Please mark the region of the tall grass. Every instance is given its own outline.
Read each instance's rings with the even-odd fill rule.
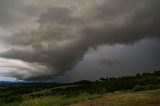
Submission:
[[[80,94],[76,96],[66,97],[65,95],[63,96],[48,96],[37,98],[25,100],[21,102],[16,102],[11,104],[3,105],[4,106],[63,106],[67,105],[71,103],[75,103],[83,100],[87,100],[96,98],[101,97],[101,95],[95,94],[92,95],[87,93],[84,93]]]

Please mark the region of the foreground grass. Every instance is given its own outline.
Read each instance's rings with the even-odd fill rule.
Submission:
[[[110,93],[105,95],[101,98],[90,100],[86,100],[79,103],[72,104],[71,106],[160,106],[160,90],[153,90],[151,91],[144,91],[133,93],[128,92],[126,93]]]
[[[81,94],[77,96],[73,96],[69,97],[61,96],[57,97],[53,96],[48,96],[37,98],[26,100],[22,102],[17,102],[10,104],[5,104],[2,106],[62,106],[69,105],[71,103],[77,103],[78,101],[87,100],[93,99],[101,97],[101,95],[93,94],[95,95],[86,94],[88,93],[84,93],[82,94]]]
[[[135,92],[133,93],[128,91],[122,92],[108,93],[103,95],[98,95],[96,94],[92,95],[87,93],[83,93],[77,96],[73,96],[67,97],[65,95],[63,96],[45,96],[37,98],[31,99],[27,99],[21,102],[16,102],[11,104],[1,105],[4,106],[67,106],[65,105],[70,106],[160,106],[160,89],[158,90],[153,90],[147,91]]]

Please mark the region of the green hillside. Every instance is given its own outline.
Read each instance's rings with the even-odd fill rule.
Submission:
[[[63,106],[78,103],[76,102],[83,101],[98,98],[100,98],[100,101],[107,101],[107,104],[111,102],[111,106],[116,106],[120,104],[121,106],[121,101],[125,102],[122,102],[122,106],[123,106],[123,103],[129,104],[133,104],[140,103],[150,105],[150,102],[154,104],[158,103],[160,99],[158,95],[159,93],[160,95],[160,90],[156,90],[156,89],[160,89],[160,71],[156,71],[152,73],[148,73],[138,74],[138,72],[136,76],[127,76],[115,78],[101,78],[100,80],[94,81],[81,81],[73,83],[67,84],[63,84],[41,83],[5,83],[0,85],[0,106]],[[144,92],[138,92],[140,91],[146,91]],[[152,91],[147,91],[149,90],[154,90]],[[158,99],[157,99],[153,97],[157,97]],[[107,98],[106,100],[104,99],[102,98]],[[118,104],[113,104],[115,103],[120,103]],[[112,99],[108,98],[113,98],[113,101]],[[110,100],[110,102],[108,101],[107,100]],[[148,104],[149,99],[150,101]],[[82,105],[83,106],[83,102]]]

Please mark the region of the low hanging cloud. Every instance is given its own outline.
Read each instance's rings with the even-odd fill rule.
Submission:
[[[43,76],[48,75],[48,76],[50,75],[46,73],[49,73],[50,70],[45,66],[37,63],[29,63],[21,60],[15,59],[10,59],[0,58],[0,70],[1,70],[0,74],[6,76],[14,77],[21,80],[22,79],[23,79],[27,78],[31,76],[34,77],[34,76],[36,77],[37,72],[39,76]]]
[[[139,1],[131,0],[108,0],[106,1],[100,0],[99,3],[89,6],[84,12],[81,5],[76,5],[77,7],[70,5],[64,6],[55,6],[46,7],[44,11],[37,16],[36,20],[34,20],[38,27],[31,31],[23,29],[24,31],[18,31],[11,36],[7,36],[3,37],[3,44],[8,45],[9,49],[4,52],[0,52],[0,56],[4,59],[12,59],[17,60],[29,65],[25,71],[27,72],[23,73],[25,66],[17,64],[13,71],[5,72],[19,79],[26,80],[49,79],[53,79],[57,76],[64,74],[66,71],[70,70],[78,63],[83,59],[83,57],[89,48],[95,48],[102,45],[109,44],[107,45],[122,44],[132,44],[142,39],[149,38],[155,38],[159,39],[160,35],[160,16],[159,12],[160,8],[160,1],[156,0],[143,0]],[[5,67],[11,67],[11,71],[13,66],[7,66],[3,64],[1,69]],[[83,2],[91,2],[90,0]],[[75,0],[71,1],[71,5],[73,1]],[[22,69],[22,73],[16,73],[21,72]],[[40,8],[39,6],[36,8]],[[10,9],[7,11],[11,11]],[[9,68],[6,70],[10,70]]]

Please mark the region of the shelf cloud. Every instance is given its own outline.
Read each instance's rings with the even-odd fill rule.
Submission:
[[[156,0],[141,0],[137,1],[133,0],[87,0],[83,1],[79,0],[68,0],[68,3],[64,0],[46,0],[48,1],[38,0],[33,1],[31,0],[15,0],[11,1],[1,0],[0,3],[0,13],[2,17],[0,17],[0,42],[1,46],[0,55],[0,62],[2,63],[0,66],[0,75],[8,76],[14,77],[21,80],[27,80],[31,81],[55,79],[57,76],[61,76],[68,71],[74,68],[84,57],[90,48],[97,48],[106,45],[113,46],[117,44],[128,45],[132,45],[139,41],[143,39],[155,39],[159,40],[160,36],[160,16],[159,12],[160,8],[160,1]],[[105,59],[102,62],[111,66],[115,66],[113,62]]]

